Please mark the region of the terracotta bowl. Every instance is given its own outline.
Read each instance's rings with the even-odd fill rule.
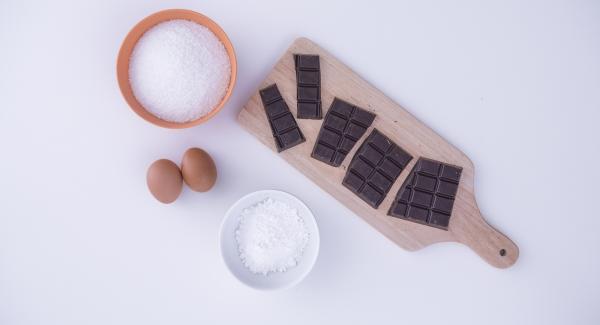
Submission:
[[[117,62],[117,76],[120,89],[125,99],[134,112],[147,121],[161,127],[178,129],[179,128],[187,128],[195,126],[205,122],[214,116],[220,111],[231,95],[236,80],[237,68],[236,56],[232,45],[225,32],[213,21],[209,18],[199,13],[193,11],[181,9],[170,9],[155,13],[145,18],[133,27],[124,40],[119,51]],[[129,60],[132,52],[137,42],[146,31],[159,23],[174,19],[183,19],[192,21],[204,26],[211,30],[223,44],[229,57],[231,64],[231,76],[227,91],[220,103],[213,108],[209,113],[195,120],[181,123],[166,121],[159,118],[147,111],[137,100],[134,95],[129,82]]]

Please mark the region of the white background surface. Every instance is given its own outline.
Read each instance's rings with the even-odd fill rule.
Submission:
[[[600,177],[600,3],[596,1],[552,1],[366,2],[360,3],[311,1],[258,3],[214,1],[60,1],[34,2],[1,0],[0,15],[0,324],[214,324],[218,323],[307,324],[599,324],[600,320],[600,215],[598,205]],[[313,39],[464,151],[476,164],[477,201],[488,220],[520,245],[521,257],[515,266],[507,270],[495,270],[466,248],[456,244],[439,244],[412,254],[398,248],[237,126],[234,117],[289,44],[299,35]],[[133,24],[152,12],[171,7],[194,9],[214,18],[228,33],[238,53],[239,76],[234,95],[220,115],[205,125],[184,131],[155,128],[133,114],[120,96],[115,77],[115,61],[120,42]],[[289,191],[305,201],[314,212],[321,230],[321,253],[313,272],[298,286],[288,291],[265,293],[246,288],[229,274],[219,256],[217,241],[219,223],[230,204],[249,191],[272,188]],[[158,204],[145,189],[145,169],[153,160],[164,157],[178,161],[186,148],[199,145],[213,155],[220,173],[216,188],[203,195],[185,190],[175,205]]]

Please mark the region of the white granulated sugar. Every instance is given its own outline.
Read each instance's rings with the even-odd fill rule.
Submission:
[[[186,20],[176,19],[157,24],[144,33],[135,46],[131,55],[129,65],[129,73],[130,83],[134,96],[145,109],[159,118],[171,122],[185,122],[197,119],[209,113],[223,98],[227,90],[231,75],[231,63],[225,48],[218,38],[207,28],[199,24]]]
[[[245,209],[241,213],[239,225],[236,231],[236,239],[240,256],[244,265],[252,272],[266,275],[270,272],[285,272],[288,268],[293,267],[299,262],[309,239],[309,234],[303,220],[299,215],[297,210],[285,203],[271,198],[267,199]]]

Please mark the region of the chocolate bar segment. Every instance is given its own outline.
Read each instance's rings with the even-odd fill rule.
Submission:
[[[326,115],[311,155],[314,158],[335,167],[340,166],[348,153],[354,146],[357,141],[362,137],[375,118],[374,114],[335,97]]]
[[[294,57],[296,71],[297,89],[297,117],[304,119],[322,119],[321,96],[320,92],[321,88],[320,67],[319,55],[311,55],[295,54]]]
[[[397,194],[394,202],[389,210],[388,215],[399,218],[404,219],[447,230],[452,212],[453,206],[461,175],[462,168],[460,167],[425,158],[419,158],[407,179],[401,187]]]
[[[301,131],[298,126],[296,121],[288,106],[282,97],[275,83],[259,91],[264,108],[274,137],[278,152],[288,149],[305,141],[305,139]]]
[[[356,194],[372,207],[377,209],[389,191],[390,188],[401,172],[411,160],[412,156],[405,151],[376,129],[374,129],[357,151],[350,164],[342,184]]]

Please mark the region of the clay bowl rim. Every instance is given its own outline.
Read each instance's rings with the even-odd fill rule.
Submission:
[[[123,41],[120,48],[117,60],[117,76],[119,87],[124,98],[132,110],[143,119],[155,125],[166,128],[177,129],[189,128],[204,123],[213,117],[220,111],[231,96],[236,81],[237,69],[237,64],[235,52],[232,44],[227,35],[224,31],[218,24],[208,17],[202,14],[191,10],[183,9],[167,9],[152,14],[146,17],[136,24],[129,32]],[[160,23],[176,19],[183,19],[192,21],[206,27],[212,31],[223,44],[229,57],[231,65],[231,75],[227,91],[221,101],[207,114],[197,119],[190,121],[181,123],[162,120],[146,110],[137,100],[133,94],[129,81],[129,61],[132,51],[139,39],[147,30]]]

